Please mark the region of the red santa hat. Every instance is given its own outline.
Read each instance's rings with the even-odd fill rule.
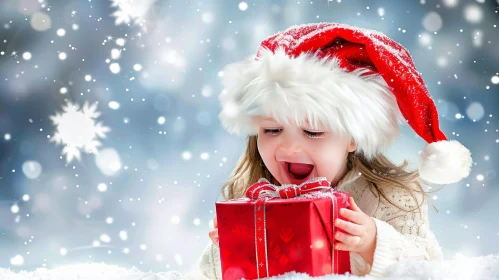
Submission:
[[[370,160],[387,147],[400,133],[399,123],[406,121],[417,134],[428,143],[419,155],[419,170],[422,180],[440,185],[454,183],[469,175],[472,160],[470,151],[457,141],[449,141],[439,128],[438,114],[434,103],[407,50],[380,32],[334,23],[318,23],[291,27],[262,41],[257,54],[243,61],[228,65],[224,71],[224,89],[220,95],[222,110],[219,117],[224,128],[231,133],[239,135],[254,135],[259,132],[251,116],[261,115],[274,117],[277,121],[286,123],[292,119],[299,125],[306,119],[314,125],[321,123],[340,135],[346,135],[356,142],[358,151]]]

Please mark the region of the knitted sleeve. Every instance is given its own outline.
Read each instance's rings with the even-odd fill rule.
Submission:
[[[376,246],[374,254],[373,264],[368,275],[375,276],[383,276],[390,265],[397,261],[405,259],[428,260],[433,260],[442,259],[442,251],[433,233],[429,228],[428,211],[427,199],[422,203],[424,194],[416,192],[414,193],[417,203],[413,198],[408,191],[393,187],[385,189],[385,195],[393,202],[403,209],[411,212],[405,212],[391,204],[383,198],[381,198],[381,203],[373,218],[377,228]],[[416,208],[421,204],[421,214]]]
[[[210,241],[203,251],[197,263],[197,267],[200,272],[208,279],[213,280],[217,280],[222,279],[221,274],[221,270],[220,255],[219,248]]]

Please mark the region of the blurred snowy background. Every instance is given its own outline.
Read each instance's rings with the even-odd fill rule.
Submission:
[[[329,1],[265,1],[69,0],[1,0],[0,8],[0,267],[29,271],[39,267],[53,268],[81,262],[104,262],[128,267],[135,266],[144,271],[189,270],[209,241],[208,235],[222,183],[229,175],[245,146],[245,139],[228,135],[218,123],[220,82],[224,65],[254,55],[260,40],[294,24],[334,21],[379,30],[404,45],[411,53],[438,107],[442,130],[452,139],[458,139],[472,151],[474,165],[470,177],[430,196],[431,203],[439,210],[430,212],[431,226],[444,250],[445,258],[499,253],[499,188],[497,175],[499,162],[499,0]],[[398,164],[406,157],[415,168],[418,153],[426,144],[405,124],[401,137],[386,154]]]

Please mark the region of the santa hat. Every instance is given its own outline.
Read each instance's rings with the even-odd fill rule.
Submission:
[[[222,111],[219,116],[222,124],[227,131],[239,135],[256,135],[259,128],[254,124],[252,116],[261,115],[274,117],[277,121],[287,123],[288,119],[295,120],[299,125],[306,118],[314,125],[321,123],[340,135],[347,135],[356,142],[358,151],[370,160],[389,145],[400,133],[399,123],[406,121],[416,133],[428,143],[419,156],[419,170],[422,180],[438,184],[448,184],[456,182],[469,175],[472,160],[470,151],[455,140],[448,141],[445,135],[440,131],[437,111],[422,78],[417,71],[409,53],[406,49],[380,32],[334,23],[321,23],[295,26],[273,35],[262,42],[256,55],[243,61],[228,65],[224,71],[224,89],[220,96]]]

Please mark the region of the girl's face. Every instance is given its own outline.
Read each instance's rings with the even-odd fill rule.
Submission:
[[[315,130],[308,124],[300,127],[290,121],[287,125],[277,123],[274,119],[262,117],[255,117],[255,120],[259,127],[257,144],[260,155],[266,167],[277,181],[281,184],[300,184],[313,177],[326,177],[333,187],[342,178],[346,169],[347,159],[348,153],[356,150],[356,144],[352,141],[341,138],[337,135],[323,127],[319,126],[319,130]]]

